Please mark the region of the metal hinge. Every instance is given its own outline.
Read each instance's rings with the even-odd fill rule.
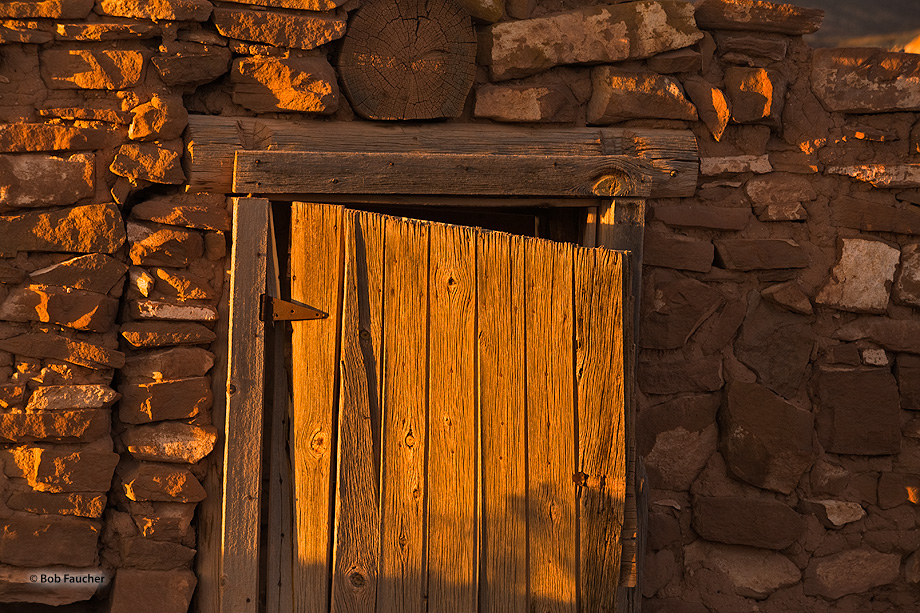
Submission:
[[[259,319],[264,322],[273,321],[296,321],[322,319],[327,318],[328,314],[317,309],[304,305],[282,300],[263,293],[260,298],[260,310]]]

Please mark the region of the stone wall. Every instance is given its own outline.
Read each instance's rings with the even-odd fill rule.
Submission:
[[[653,201],[648,212],[640,335],[638,445],[650,479],[650,529],[642,589],[646,611],[887,611],[920,608],[920,535],[916,507],[920,497],[920,353],[920,56],[869,50],[810,50],[800,37],[820,26],[821,12],[746,0],[654,0],[595,6],[580,0],[463,0],[475,23],[479,56],[473,87],[456,122],[691,129],[699,139],[701,176],[695,197]],[[115,581],[98,592],[114,611],[186,611],[194,590],[195,507],[204,498],[202,460],[214,447],[218,432],[210,423],[213,331],[225,278],[228,219],[224,194],[202,194],[185,184],[183,135],[189,113],[360,122],[333,66],[358,1],[250,0],[247,4],[201,0],[46,0],[0,3],[0,519],[0,602],[73,603],[93,596],[96,585],[48,587],[28,581],[37,568],[102,572]]]

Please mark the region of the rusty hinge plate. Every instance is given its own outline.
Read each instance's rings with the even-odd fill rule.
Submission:
[[[328,314],[317,309],[304,305],[278,299],[262,293],[260,300],[260,320],[264,322],[271,321],[296,321],[322,319],[327,318]]]

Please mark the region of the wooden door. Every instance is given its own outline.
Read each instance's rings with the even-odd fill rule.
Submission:
[[[295,322],[293,341],[293,458],[295,493],[294,601],[297,612],[374,613],[613,611],[620,570],[620,532],[624,517],[626,457],[624,415],[626,389],[624,374],[627,270],[625,254],[457,226],[408,220],[321,204],[294,203],[292,214],[292,299],[330,313],[327,320]]]

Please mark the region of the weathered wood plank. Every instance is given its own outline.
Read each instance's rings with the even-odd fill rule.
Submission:
[[[624,519],[626,464],[624,353],[624,309],[624,278],[625,256],[618,251],[575,249],[576,371],[578,375],[577,398],[577,425],[580,481],[579,511],[581,598],[587,610],[613,613],[616,605],[616,590],[611,588],[619,583],[621,554],[620,531]]]
[[[291,298],[330,314],[329,319],[293,322],[293,393],[293,459],[295,490],[296,557],[294,567],[294,602],[297,612],[325,613],[330,609],[329,580],[333,508],[332,497],[334,422],[337,404],[340,327],[339,317],[343,284],[343,208],[335,206],[294,202],[292,207]]]
[[[573,276],[573,254],[571,245],[530,239],[526,241],[526,297],[525,320],[527,344],[527,439],[528,469],[530,609],[543,612],[575,612],[577,603],[578,565],[576,530],[575,470],[576,452],[574,436]]]
[[[651,167],[638,158],[626,156],[560,156],[509,154],[473,154],[397,152],[255,151],[241,150],[236,152],[233,192],[265,194],[300,192],[323,193],[371,193],[394,194],[414,193],[459,195],[606,196],[645,197],[652,190]]]
[[[235,200],[233,208],[233,246],[231,255],[230,302],[230,319],[228,335],[228,377],[224,440],[224,469],[221,540],[220,611],[257,612],[259,603],[259,519],[261,486],[264,365],[264,327],[258,318],[258,296],[265,287],[269,215],[269,202],[262,199],[239,198]]]
[[[481,417],[482,477],[482,555],[481,613],[524,613],[528,610],[527,573],[527,515],[526,428],[526,396],[524,310],[524,239],[501,233],[482,233],[478,241],[477,274],[477,302],[479,315],[479,405]]]
[[[384,304],[384,377],[382,427],[381,532],[380,577],[386,579],[378,585],[377,612],[382,613],[422,613],[426,612],[425,542],[427,407],[427,321],[429,224],[387,218],[385,230]]]
[[[335,544],[333,566],[332,613],[373,613],[377,605],[378,567],[380,525],[379,517],[382,330],[384,219],[381,215],[345,211],[345,291],[343,309],[341,378],[338,443],[338,472],[335,521]]]
[[[479,447],[476,408],[476,232],[469,228],[439,224],[430,224],[429,298],[429,437],[428,488],[428,606],[431,611],[465,613],[477,610],[479,561],[477,460]]]
[[[692,196],[695,192],[698,169],[698,151],[695,137],[688,131],[606,128],[534,129],[525,127],[468,125],[408,126],[400,125],[374,125],[364,122],[297,121],[191,115],[187,134],[187,166],[190,184],[200,190],[227,193],[231,192],[235,150],[316,151],[415,151],[425,153],[469,153],[524,154],[562,157],[576,155],[590,156],[625,155],[647,161],[655,170],[652,197]]]

